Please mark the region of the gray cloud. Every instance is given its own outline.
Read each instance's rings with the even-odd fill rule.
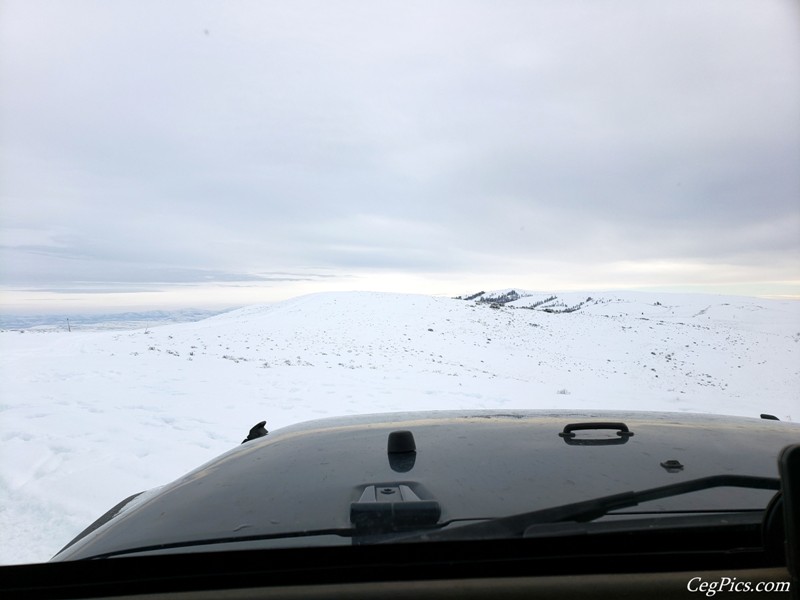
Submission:
[[[49,2],[7,0],[0,10],[0,176],[0,283],[6,285],[125,282],[258,281],[262,272],[358,274],[366,268],[401,273],[495,273],[510,260],[572,264],[655,261],[749,267],[765,266],[764,278],[797,282],[800,266],[800,39],[796,5],[782,0],[582,2],[218,2]]]

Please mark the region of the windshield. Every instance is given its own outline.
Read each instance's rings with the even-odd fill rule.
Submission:
[[[234,513],[216,529],[192,530],[190,538],[304,534],[291,543],[315,545],[358,526],[365,494],[404,495],[427,506],[425,528],[444,529],[717,475],[777,479],[776,455],[798,434],[800,376],[800,17],[796,3],[778,0],[616,1],[171,1],[5,0],[0,4],[0,523],[0,564],[46,561],[122,498],[155,489],[112,514],[131,520],[167,501],[186,506],[186,491],[207,472],[223,478],[233,506],[249,506],[256,479],[260,504],[274,507],[255,524]],[[708,489],[624,510],[652,514],[762,512],[774,494],[772,484],[760,488]],[[220,510],[217,500],[197,493],[193,523]],[[416,449],[387,452],[393,431],[412,431]],[[450,425],[420,414],[431,410],[460,412]],[[329,417],[343,421],[305,427],[301,423]],[[268,466],[269,479],[247,469]],[[390,502],[390,511],[418,510]],[[326,497],[324,510],[309,500]]]

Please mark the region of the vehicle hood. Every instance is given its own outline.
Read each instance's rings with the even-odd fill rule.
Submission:
[[[57,561],[112,554],[135,548],[156,548],[165,544],[276,535],[315,530],[351,528],[351,504],[360,500],[368,488],[377,490],[404,485],[421,499],[435,500],[441,508],[441,522],[499,517],[629,491],[640,490],[707,476],[727,474],[778,477],[777,456],[784,446],[797,442],[800,426],[779,421],[710,415],[604,411],[444,411],[372,415],[326,419],[290,426],[239,446],[164,487],[142,495],[105,516],[102,521],[55,557]],[[647,503],[646,511],[763,509],[772,495],[771,491],[722,488]],[[597,424],[610,422],[624,424],[631,435],[620,435],[614,430],[575,431],[575,437],[561,435],[569,424]],[[411,431],[416,452],[387,452],[391,432]],[[302,543],[315,546],[315,541],[305,538]],[[351,540],[340,537],[338,543],[349,544]]]

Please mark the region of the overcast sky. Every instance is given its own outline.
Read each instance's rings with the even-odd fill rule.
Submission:
[[[0,308],[11,310],[236,305],[328,289],[367,289],[449,294],[512,286],[541,290],[634,288],[800,296],[800,10],[795,0],[467,1],[95,1],[0,0]]]

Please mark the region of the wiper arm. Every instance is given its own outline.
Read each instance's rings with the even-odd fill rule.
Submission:
[[[545,509],[496,518],[483,522],[466,525],[452,529],[427,532],[403,538],[392,538],[389,542],[428,541],[521,537],[527,528],[533,525],[569,521],[584,522],[596,519],[616,510],[633,506],[645,502],[718,487],[732,487],[775,490],[780,489],[780,480],[776,478],[736,475],[716,475],[672,484],[636,492],[631,491]]]

